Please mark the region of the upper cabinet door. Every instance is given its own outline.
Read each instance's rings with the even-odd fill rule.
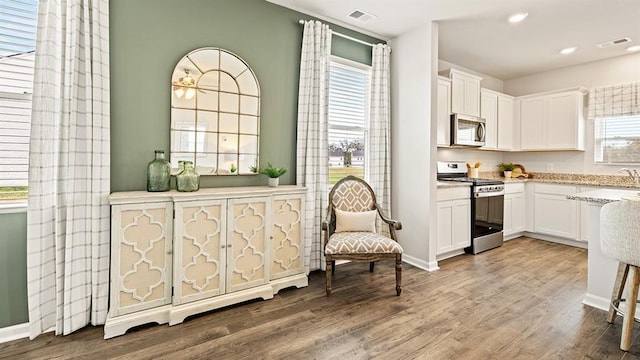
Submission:
[[[437,146],[450,146],[450,129],[451,123],[450,119],[451,109],[451,80],[438,78],[437,97]]]
[[[485,146],[482,147],[485,149],[496,149],[498,145],[498,94],[482,89],[481,94],[481,117],[485,119],[486,131]]]
[[[548,115],[546,131],[547,149],[572,149],[579,148],[578,143],[578,127],[580,123],[578,120],[578,92],[564,93],[550,95],[547,100],[548,108],[547,106]]]
[[[451,104],[453,113],[465,114],[475,116],[480,116],[480,82],[482,78],[477,76],[451,69],[449,75],[452,81],[452,95]]]
[[[500,95],[502,96],[498,96],[498,119],[497,148],[501,150],[514,150],[515,146],[514,136],[516,136],[514,126],[514,100],[512,97]]]
[[[544,106],[544,98],[531,98],[521,100],[521,111],[520,116],[521,126],[521,150],[537,150],[545,148],[544,133],[544,119],[545,115]]]

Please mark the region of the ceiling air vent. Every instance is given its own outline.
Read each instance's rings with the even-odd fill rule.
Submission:
[[[631,41],[631,39],[627,37],[625,38],[623,38],[606,42],[599,44],[595,45],[599,48],[606,48],[611,46],[623,44]]]
[[[359,10],[356,9],[351,12],[348,16],[353,19],[357,20],[361,22],[366,23],[376,18],[376,16],[372,14]]]

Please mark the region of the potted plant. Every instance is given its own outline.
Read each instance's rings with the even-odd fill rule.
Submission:
[[[511,178],[512,171],[515,167],[516,166],[512,163],[499,163],[498,166],[499,170],[503,172],[505,178]]]
[[[283,167],[279,168],[278,167],[274,167],[269,161],[267,165],[264,169],[260,169],[260,173],[266,175],[269,179],[268,178],[268,183],[270,187],[277,187],[279,183],[279,177],[286,173],[287,169]]]

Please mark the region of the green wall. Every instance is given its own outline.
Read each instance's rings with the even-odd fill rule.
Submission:
[[[21,213],[7,214],[0,214],[0,328],[23,323],[28,322],[27,290],[26,269],[26,237],[27,221],[26,212]]]
[[[176,63],[187,53],[197,48],[210,46],[228,49],[245,60],[255,72],[261,85],[261,110],[260,163],[264,166],[268,160],[275,165],[287,167],[290,171],[281,178],[281,184],[295,184],[295,178],[297,97],[302,30],[299,19],[310,19],[309,16],[260,0],[135,0],[112,0],[110,5],[111,99],[111,179],[111,191],[144,190],[146,185],[146,164],[152,159],[154,149],[163,149],[168,153],[170,146],[170,78]],[[370,64],[371,48],[339,37],[333,36],[333,54]],[[265,185],[265,176],[201,176],[201,187]],[[331,24],[333,30],[374,43],[380,41]]]
[[[287,167],[290,171],[281,179],[281,184],[293,184],[295,180],[295,163],[297,94],[302,27],[297,20],[312,17],[260,0],[110,0],[111,133],[111,191],[145,190],[146,184],[146,164],[152,159],[155,148],[169,150],[169,137],[170,79],[173,69],[180,58],[193,49],[208,46],[225,48],[237,54],[251,65],[261,84],[262,101],[260,158],[263,165],[270,160],[274,165]],[[26,213],[0,214],[0,328],[28,322],[26,271]],[[371,62],[371,48],[334,35],[332,50],[333,54],[366,64]],[[201,187],[262,185],[267,182],[263,176],[202,177]],[[331,24],[332,30],[373,43],[381,41]]]

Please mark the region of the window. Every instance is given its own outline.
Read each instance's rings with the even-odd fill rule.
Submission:
[[[332,57],[329,76],[328,124],[328,143],[329,185],[333,185],[342,178],[349,175],[365,178],[366,161],[365,154],[365,149],[367,142],[367,134],[369,99],[370,67],[337,57]]]
[[[37,8],[37,0],[0,0],[0,63],[0,169],[0,200],[5,199],[25,198],[27,193],[28,157],[31,111],[31,100],[33,77]]]
[[[640,163],[640,114],[633,116],[624,116],[601,118],[595,119],[595,152],[594,157],[596,163],[627,164]]]

